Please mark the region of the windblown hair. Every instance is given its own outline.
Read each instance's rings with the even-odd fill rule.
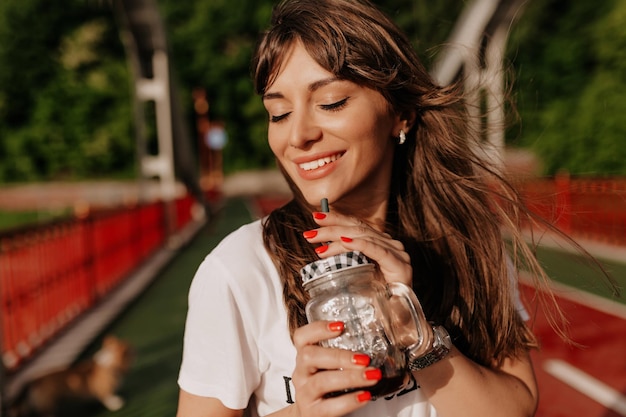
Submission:
[[[479,363],[489,366],[501,364],[504,359],[518,356],[537,345],[534,336],[521,318],[512,298],[513,290],[501,228],[506,227],[512,231],[514,260],[520,254],[535,272],[541,269],[517,231],[517,210],[519,198],[503,177],[474,152],[477,133],[471,131],[462,90],[459,86],[440,87],[434,83],[406,37],[389,18],[366,0],[286,0],[275,8],[270,28],[260,40],[252,65],[256,91],[261,95],[272,84],[286,55],[298,40],[317,63],[337,77],[380,92],[398,115],[416,114],[417,118],[400,150],[395,152],[391,187],[385,231],[404,243],[413,263],[413,286],[429,320],[442,324],[449,330],[456,346],[466,355]],[[264,242],[284,282],[284,296],[291,331],[306,323],[305,307],[308,297],[301,284],[299,268],[318,258],[310,244],[302,236],[302,231],[317,227],[310,214],[313,210],[283,170],[294,196],[288,204],[272,212],[264,223]],[[506,210],[496,199],[510,207]]]

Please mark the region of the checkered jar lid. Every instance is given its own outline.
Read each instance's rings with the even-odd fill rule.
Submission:
[[[355,267],[360,265],[373,264],[371,260],[359,251],[352,251],[343,253],[330,257],[318,260],[308,264],[301,268],[300,273],[304,284],[322,277],[328,274],[328,273]]]

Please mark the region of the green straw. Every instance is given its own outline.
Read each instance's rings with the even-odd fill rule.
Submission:
[[[329,212],[329,208],[328,199],[326,198],[322,198],[321,201],[321,211],[325,213],[327,213]]]

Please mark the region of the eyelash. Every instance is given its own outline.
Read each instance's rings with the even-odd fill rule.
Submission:
[[[320,106],[323,110],[332,111],[337,111],[343,108],[346,104],[349,98],[350,97],[346,97],[346,98],[334,103],[326,105],[322,105]]]
[[[282,115],[276,116],[271,116],[270,121],[272,123],[277,123],[281,121],[287,117],[290,113],[290,112]]]
[[[347,103],[349,96],[343,99],[334,103],[322,105],[319,106],[324,110],[334,112],[341,110]],[[276,116],[271,116],[270,121],[272,123],[277,123],[285,119],[291,112],[289,112],[284,114]]]

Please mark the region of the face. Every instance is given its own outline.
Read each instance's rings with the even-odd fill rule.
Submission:
[[[399,116],[394,115],[386,101],[380,93],[345,80],[340,80],[317,64],[300,43],[296,43],[282,64],[275,80],[267,89],[262,99],[270,117],[268,131],[269,145],[280,163],[311,205],[318,207],[321,199],[325,197],[329,199],[330,204],[343,210],[360,209],[386,203],[388,197],[395,141],[402,126]]]

